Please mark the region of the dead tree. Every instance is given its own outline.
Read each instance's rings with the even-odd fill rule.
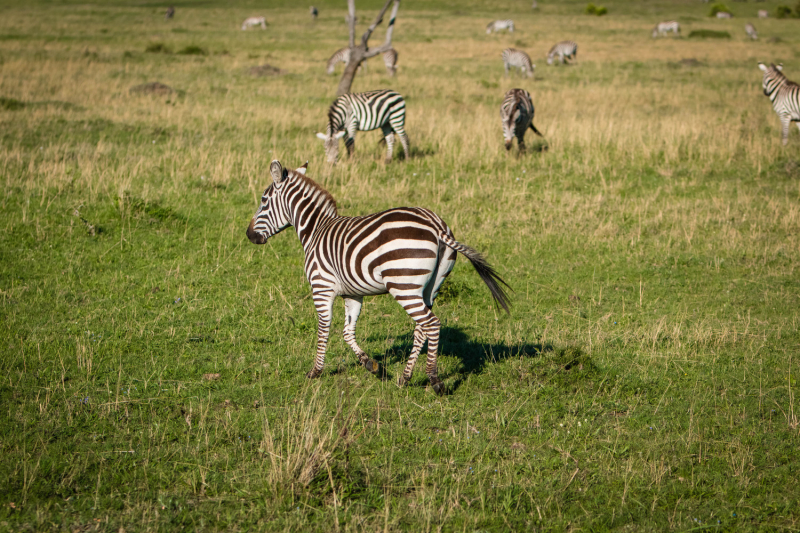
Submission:
[[[350,60],[345,68],[337,89],[337,96],[349,93],[357,70],[361,63],[367,59],[383,53],[392,48],[392,34],[400,0],[386,0],[385,4],[376,18],[363,35],[359,44],[355,44],[355,24],[356,20],[355,11],[355,0],[348,0],[348,15]],[[383,16],[392,2],[394,2],[384,44],[376,48],[369,48],[368,41],[372,33],[383,20]]]

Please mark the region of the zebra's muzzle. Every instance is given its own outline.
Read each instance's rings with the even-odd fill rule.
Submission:
[[[255,244],[265,244],[268,238],[261,233],[257,232],[254,228],[254,221],[251,220],[251,222],[247,230],[247,236],[250,241]]]

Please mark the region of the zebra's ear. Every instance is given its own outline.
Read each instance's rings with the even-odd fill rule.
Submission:
[[[288,175],[287,171],[278,160],[273,160],[270,166],[270,173],[275,183],[278,184],[285,180]]]
[[[308,167],[308,161],[306,161],[306,163],[300,167],[295,170],[297,172],[301,174],[305,175]]]
[[[320,132],[316,133],[317,138],[318,138],[323,141],[325,141],[327,140],[327,136],[324,134]]]
[[[779,71],[782,71],[783,66],[782,63],[779,63],[779,64],[774,67]]]
[[[341,132],[337,132],[337,135],[336,133],[335,137],[337,140],[343,138],[346,132],[344,131],[339,131]]]
[[[769,69],[763,63],[759,62],[758,65],[759,69],[763,71],[767,71]]]

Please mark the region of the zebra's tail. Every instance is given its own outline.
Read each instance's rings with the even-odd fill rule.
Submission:
[[[460,253],[469,259],[476,271],[489,289],[491,294],[494,299],[506,312],[510,314],[510,304],[508,296],[502,285],[513,291],[509,285],[501,278],[490,264],[486,260],[480,252],[468,246],[458,242],[449,235],[442,233],[440,236],[440,240],[453,250]]]
[[[532,121],[529,127],[533,130],[533,132],[536,134],[541,137],[543,137],[543,134],[539,132],[533,124],[533,122]]]

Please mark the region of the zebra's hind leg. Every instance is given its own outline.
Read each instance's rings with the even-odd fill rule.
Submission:
[[[365,352],[358,345],[355,338],[356,324],[362,307],[363,297],[344,297],[345,305],[345,325],[343,335],[345,340],[357,356],[359,363],[372,373],[377,373],[379,369],[377,362],[369,358]]]
[[[409,159],[410,155],[410,147],[408,137],[404,129],[401,127],[399,128],[395,128],[395,132],[396,132],[399,138],[404,151],[403,156],[405,160]]]
[[[398,384],[402,386],[409,382],[412,377],[414,368],[419,355],[425,342],[426,338],[421,326],[422,325],[416,324],[413,334],[413,347],[406,366],[402,374],[398,380]]]
[[[518,147],[519,155],[521,156],[525,154],[526,152],[526,148],[524,140],[524,137],[518,137]]]
[[[332,306],[334,297],[332,291],[328,290],[315,292],[313,296],[314,302],[318,317],[317,344],[315,362],[312,370],[307,373],[307,378],[316,378],[322,373],[329,334],[331,319]]]
[[[394,136],[394,132],[390,125],[387,124],[382,127],[382,131],[386,142],[387,148],[387,152],[385,162],[387,164],[391,163],[393,154]]]
[[[417,337],[416,332],[418,328],[428,341],[428,351],[426,363],[426,372],[433,390],[440,395],[445,392],[444,383],[439,379],[437,365],[438,345],[440,333],[440,321],[425,303],[421,295],[400,295],[390,291],[397,300],[416,323],[415,334],[415,347]],[[412,371],[414,365],[409,361]]]

